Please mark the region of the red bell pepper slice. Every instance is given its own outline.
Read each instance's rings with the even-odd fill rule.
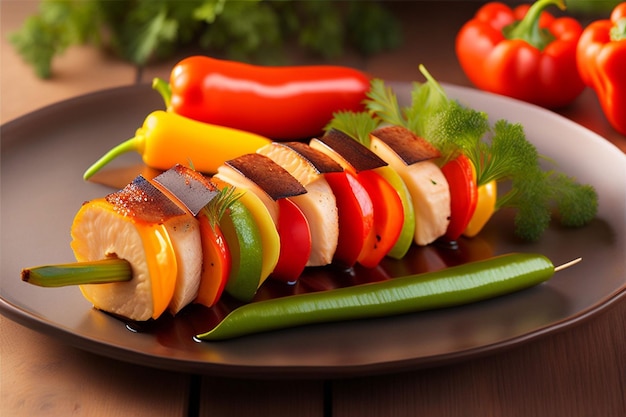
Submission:
[[[578,40],[582,32],[582,26],[574,19],[570,17],[556,18],[543,10],[548,6],[555,5],[564,8],[563,0],[539,0],[531,6],[523,5],[513,9],[499,2],[488,3],[479,9],[474,18],[463,25],[456,38],[456,53],[462,68],[471,82],[479,88],[491,92],[508,96],[549,108],[561,107],[570,103],[580,95],[584,87],[576,66],[576,49]]]
[[[224,290],[230,274],[232,262],[231,254],[224,236],[221,231],[218,224],[211,225],[211,222],[208,216],[201,212],[197,217],[200,228],[203,259],[201,278],[199,289],[195,302],[211,308],[219,300]]]
[[[335,196],[337,203],[339,222],[339,231],[338,244],[334,257],[334,261],[346,267],[352,267],[356,262],[363,249],[365,242],[373,227],[374,219],[374,207],[371,199],[367,191],[357,179],[355,175],[347,171],[324,174]]]
[[[299,207],[288,198],[277,199],[279,210],[277,229],[280,239],[280,253],[278,261],[271,275],[273,279],[290,283],[295,283],[304,270],[309,258],[312,246],[310,229],[308,221]]]
[[[577,63],[580,74],[584,82],[595,90],[604,113],[613,128],[626,136],[626,1],[617,5],[612,12],[610,19],[598,20],[587,26],[580,38],[577,51]]]
[[[357,178],[367,191],[372,201],[373,207],[373,226],[365,242],[362,250],[357,260],[361,265],[370,268],[377,266],[380,262],[389,252],[395,244],[401,232],[404,222],[404,212],[402,202],[398,193],[381,175],[372,170],[358,172]]]
[[[451,209],[450,220],[445,236],[445,238],[451,241],[455,241],[459,238],[466,228],[470,221],[476,208],[478,197],[478,191],[475,170],[469,158],[463,154],[446,163],[441,169],[449,184]]]

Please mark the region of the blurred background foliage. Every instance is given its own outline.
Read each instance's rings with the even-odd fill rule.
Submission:
[[[311,54],[329,60],[339,57],[348,47],[364,55],[370,55],[394,48],[401,43],[401,26],[386,6],[385,1],[273,0],[41,0],[37,14],[28,17],[19,30],[11,34],[10,41],[26,62],[30,64],[39,78],[51,78],[53,59],[72,45],[88,44],[109,50],[121,58],[141,67],[150,62],[172,56],[180,48],[195,47],[209,54],[217,54],[226,58],[261,64],[286,64],[285,47],[294,45]]]
[[[401,44],[403,31],[398,17],[393,14],[393,0],[110,0],[40,0],[38,12],[26,19],[19,30],[11,34],[10,41],[18,52],[40,78],[51,78],[53,59],[72,45],[87,44],[104,49],[141,68],[151,62],[170,57],[185,48],[223,58],[268,65],[288,64],[288,48],[294,47],[317,58],[332,60],[340,56],[348,49],[367,56],[393,49]],[[585,24],[596,18],[608,18],[612,8],[623,0],[565,0],[567,7],[566,13],[578,18]],[[532,2],[532,0],[501,0],[512,5]],[[489,0],[465,0],[476,3],[476,9]],[[426,8],[431,1],[444,0],[421,0]]]

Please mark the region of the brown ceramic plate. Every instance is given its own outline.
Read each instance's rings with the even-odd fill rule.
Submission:
[[[82,172],[106,150],[132,135],[150,111],[163,107],[158,96],[146,85],[102,91],[50,106],[2,126],[1,193],[2,249],[0,299],[0,312],[11,319],[83,349],[122,360],[171,370],[244,377],[334,377],[382,373],[425,367],[488,354],[572,325],[599,311],[625,294],[626,156],[597,135],[557,115],[534,106],[464,88],[445,86],[451,95],[476,108],[488,112],[492,120],[503,118],[522,123],[541,153],[554,158],[559,169],[595,186],[600,196],[600,215],[587,228],[572,230],[552,226],[538,244],[527,244],[513,238],[511,213],[500,212],[478,238],[461,241],[457,250],[435,245],[413,249],[403,261],[386,261],[373,271],[358,269],[351,275],[330,268],[305,275],[297,286],[286,289],[272,283],[265,286],[258,297],[264,297],[340,286],[440,268],[511,251],[541,252],[558,264],[580,256],[584,262],[558,274],[548,283],[510,295],[465,306],[387,318],[316,325],[262,334],[217,343],[195,342],[192,335],[205,331],[231,306],[224,304],[214,311],[191,306],[175,318],[168,317],[146,326],[133,326],[93,309],[76,288],[44,289],[20,282],[22,267],[74,261],[69,245],[69,229],[74,215],[83,201],[111,192],[111,188],[81,180]],[[108,168],[109,172],[130,172],[138,167],[139,157],[129,154]],[[410,84],[394,84],[401,100],[408,100]]]

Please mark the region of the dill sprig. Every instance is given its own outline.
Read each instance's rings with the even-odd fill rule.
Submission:
[[[215,229],[215,227],[219,222],[222,217],[231,206],[236,201],[241,197],[242,193],[236,193],[236,188],[227,186],[221,189],[215,197],[202,209],[202,213],[206,215],[212,228]]]
[[[508,207],[515,210],[515,233],[524,240],[536,241],[549,225],[554,211],[558,212],[560,223],[565,226],[578,227],[588,223],[596,216],[598,204],[598,196],[593,186],[579,183],[573,178],[555,171],[543,171],[539,161],[544,158],[526,136],[522,125],[499,119],[492,125],[486,113],[468,107],[448,97],[444,89],[424,67],[420,65],[420,70],[426,79],[425,83],[413,82],[410,106],[402,108],[399,104],[396,94],[379,79],[372,80],[370,91],[365,102],[367,113],[339,113],[328,125],[344,132],[363,143],[369,144],[369,133],[382,123],[406,127],[434,145],[443,156],[437,162],[442,165],[462,153],[471,160],[476,170],[478,186],[494,181],[502,185],[496,203],[496,210]]]

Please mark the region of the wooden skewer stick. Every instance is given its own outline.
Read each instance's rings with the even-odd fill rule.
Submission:
[[[554,268],[554,271],[557,272],[563,270],[580,262],[581,260],[582,262],[582,257],[580,257],[558,266]]]
[[[132,270],[130,265],[126,260],[114,258],[97,261],[87,262],[80,262],[68,264],[56,265],[49,265],[23,269],[21,274],[22,280],[31,284],[46,287],[56,287],[72,285],[108,283],[116,282],[129,281],[132,277]],[[574,265],[581,261],[581,257],[575,259],[554,268],[555,272],[561,271]]]

